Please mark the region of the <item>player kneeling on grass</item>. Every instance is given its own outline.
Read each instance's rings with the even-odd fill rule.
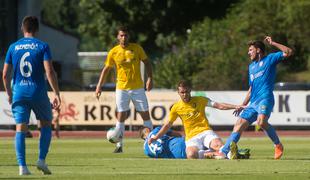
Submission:
[[[215,102],[205,97],[191,97],[191,88],[188,82],[184,81],[179,81],[177,89],[181,100],[173,105],[171,109],[169,117],[169,121],[166,122],[155,136],[151,136],[148,140],[149,145],[158,140],[167,133],[170,128],[175,120],[179,117],[182,121],[184,127],[185,133],[185,138],[186,150],[187,158],[192,159],[213,157],[221,159],[226,158],[225,154],[219,151],[222,146],[223,148],[223,142],[219,136],[212,130],[209,124],[208,120],[205,115],[205,106],[211,107],[222,110],[226,110],[231,109],[239,110],[244,108],[243,106],[233,105],[225,103],[221,103]],[[238,157],[238,151],[237,147],[234,143],[231,149],[231,156]]]

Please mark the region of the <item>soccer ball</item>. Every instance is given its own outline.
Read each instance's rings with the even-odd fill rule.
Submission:
[[[117,132],[115,129],[115,127],[110,128],[107,132],[107,140],[112,143],[116,143],[120,142],[120,141],[122,138],[122,134],[121,132]]]

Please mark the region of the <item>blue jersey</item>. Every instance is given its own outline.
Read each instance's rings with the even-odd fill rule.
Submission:
[[[41,100],[44,98],[48,98],[47,94],[47,90],[46,83],[44,75],[45,74],[43,61],[51,61],[51,55],[50,50],[48,44],[39,40],[35,38],[22,38],[10,46],[8,51],[6,55],[5,63],[13,65],[13,78],[12,85],[13,99],[13,103],[17,101],[24,100]]]
[[[154,158],[186,158],[186,150],[185,141],[184,137],[180,137],[168,136],[171,132],[171,130],[167,130],[169,131],[159,139],[153,142],[149,145],[148,142],[149,137],[153,137],[158,133],[161,128],[162,127],[156,127],[156,128],[152,130],[145,140],[144,145],[144,153],[148,156]]]
[[[250,102],[253,103],[257,103],[262,100],[265,99],[270,99],[272,102],[274,99],[273,92],[275,79],[276,75],[276,66],[283,58],[283,52],[275,52],[277,53],[272,53],[264,57],[259,61],[253,61],[249,66],[249,86],[251,86],[251,91]]]

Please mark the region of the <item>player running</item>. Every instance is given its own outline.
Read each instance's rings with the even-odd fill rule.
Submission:
[[[149,137],[148,144],[161,138],[169,129],[177,118],[180,117],[182,121],[184,127],[186,144],[186,150],[187,158],[192,159],[205,158],[206,148],[210,152],[215,152],[212,154],[220,157],[225,158],[225,154],[218,152],[223,145],[221,138],[212,130],[209,124],[208,120],[205,115],[205,106],[211,107],[222,110],[226,110],[231,109],[239,110],[243,108],[243,106],[215,102],[205,97],[191,97],[191,88],[188,82],[184,81],[179,81],[177,89],[181,100],[174,104],[171,109],[169,117],[169,121],[164,124],[159,132],[153,137]]]
[[[22,26],[24,37],[11,45],[7,53],[3,70],[3,78],[4,86],[8,96],[8,100],[11,105],[14,118],[16,122],[16,128],[15,145],[16,155],[19,166],[19,175],[27,175],[31,174],[27,167],[25,153],[25,136],[28,129],[29,118],[31,110],[34,112],[41,125],[39,145],[39,157],[37,163],[37,168],[45,174],[52,174],[45,162],[46,157],[49,149],[52,134],[51,130],[52,108],[47,93],[47,89],[44,74],[46,74],[48,80],[53,90],[55,97],[52,102],[53,108],[58,109],[60,106],[61,100],[60,100],[58,84],[56,75],[52,65],[51,54],[48,44],[39,40],[34,37],[39,29],[39,22],[36,16],[27,16],[23,19]],[[11,80],[10,75],[13,67],[13,74],[12,89],[10,84]]]
[[[283,147],[275,130],[268,122],[272,110],[274,105],[274,97],[273,92],[276,73],[276,65],[286,58],[292,55],[292,49],[273,41],[271,37],[265,37],[265,41],[269,44],[279,49],[281,52],[271,53],[265,56],[265,44],[261,41],[253,41],[249,42],[248,54],[252,62],[249,66],[249,85],[250,87],[248,91],[245,99],[242,105],[246,105],[249,104],[242,112],[239,117],[230,136],[226,142],[225,146],[220,151],[226,154],[230,151],[230,146],[237,146],[235,145],[239,140],[242,132],[251,124],[256,121],[258,125],[262,128],[272,141],[275,147],[274,159],[280,159],[283,153]],[[240,109],[235,111],[238,115],[241,110]]]

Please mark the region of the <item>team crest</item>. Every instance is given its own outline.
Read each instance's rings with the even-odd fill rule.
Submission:
[[[263,66],[263,62],[262,60],[259,64],[260,67]]]
[[[125,56],[126,62],[130,62],[132,59],[133,61],[134,55],[133,51],[129,50],[126,50],[125,52]]]

